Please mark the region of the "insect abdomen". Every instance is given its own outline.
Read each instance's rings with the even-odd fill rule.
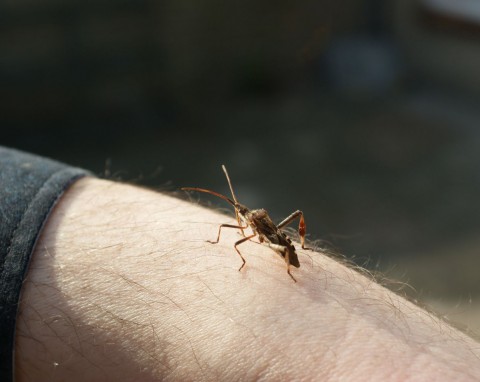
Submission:
[[[300,265],[298,258],[295,247],[292,242],[291,239],[284,235],[283,236],[281,241],[285,240],[285,243],[281,243],[281,245],[283,245],[286,247],[289,254],[289,263],[293,266],[299,269]],[[287,254],[283,254],[284,257]]]

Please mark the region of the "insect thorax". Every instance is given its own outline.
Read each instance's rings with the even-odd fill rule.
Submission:
[[[250,213],[249,209],[245,206],[239,203],[236,203],[235,206],[235,208],[240,215],[246,217]]]

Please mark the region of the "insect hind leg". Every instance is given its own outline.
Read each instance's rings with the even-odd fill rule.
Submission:
[[[298,232],[300,237],[302,249],[307,250],[314,250],[311,248],[309,248],[305,246],[306,224],[305,225],[304,215],[302,211],[298,210],[291,214],[278,224],[277,228],[281,228],[288,225],[289,224],[294,220],[299,217],[300,218],[299,223]]]

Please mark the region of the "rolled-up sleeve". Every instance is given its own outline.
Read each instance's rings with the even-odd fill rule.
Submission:
[[[42,228],[52,209],[66,189],[76,180],[89,174],[87,171],[44,158],[12,149],[0,147],[0,300],[0,381],[11,381],[14,377],[14,361],[15,327],[18,307],[22,284],[29,265],[29,261]]]

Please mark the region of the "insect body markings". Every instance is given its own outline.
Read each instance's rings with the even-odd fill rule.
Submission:
[[[251,210],[237,201],[226,167],[222,164],[222,168],[226,176],[229,185],[233,200],[217,192],[206,189],[194,187],[183,187],[182,190],[189,191],[194,191],[206,193],[216,196],[226,201],[234,207],[238,225],[226,224],[220,224],[216,241],[206,240],[214,245],[219,242],[222,228],[233,228],[240,229],[243,236],[243,238],[234,243],[234,248],[243,261],[239,271],[244,267],[246,263],[245,259],[238,248],[239,245],[257,236],[260,242],[265,244],[285,259],[287,267],[287,272],[294,282],[297,282],[290,271],[290,266],[300,267],[300,265],[295,247],[290,239],[281,229],[289,224],[294,220],[299,218],[299,226],[298,230],[301,241],[301,248],[307,250],[312,250],[305,246],[306,225],[302,211],[298,210],[292,213],[277,225],[271,219],[265,209],[259,209]],[[250,227],[252,231],[251,235],[245,236],[244,230]]]

